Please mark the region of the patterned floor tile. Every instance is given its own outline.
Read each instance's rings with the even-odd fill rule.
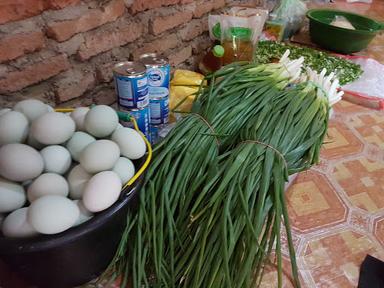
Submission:
[[[329,172],[332,167],[329,160],[322,158],[321,158],[319,163],[315,165],[311,168],[311,170],[319,172],[324,174]]]
[[[288,208],[292,227],[302,232],[304,231],[313,230],[333,224],[343,222],[346,216],[347,210],[340,199],[335,192],[333,187],[329,183],[323,175],[313,171],[310,171],[299,174],[295,181],[286,193]]]
[[[358,233],[348,229],[326,236],[319,236],[319,238],[310,240],[306,246],[303,255],[299,258],[307,268],[316,287],[346,287],[351,288],[357,285],[359,273],[359,268],[366,255],[369,254],[380,259],[384,259],[384,251],[383,247],[379,245],[363,233]]]
[[[350,123],[367,143],[373,144],[383,149],[384,149],[384,113],[371,113],[368,115],[356,115],[352,116],[352,120]]]
[[[289,256],[289,249],[286,230],[284,225],[282,225],[280,234],[281,240],[281,245],[282,251],[285,255]],[[291,231],[291,235],[294,249],[297,251],[301,242],[301,238],[300,237],[295,231]]]
[[[371,218],[368,214],[356,209],[350,209],[350,213],[348,217],[348,224],[355,229],[363,232],[370,231],[371,229]]]
[[[363,156],[353,160],[348,160],[344,162],[337,163],[334,168],[333,175],[334,179],[338,182],[345,192],[350,201],[354,206],[372,213],[374,213],[384,208],[384,193],[380,193],[384,190],[384,162],[378,161],[373,161],[368,159],[364,156]]]
[[[323,148],[321,152],[321,156],[328,159],[342,158],[351,155],[357,154],[363,150],[363,144],[359,140],[346,125],[340,122],[331,122],[329,126],[326,138],[325,137]]]
[[[372,110],[368,108],[358,105],[352,103],[347,101],[341,101],[332,107],[334,108],[335,114],[340,115],[344,115],[346,114],[360,112],[358,113],[365,112],[371,112]]]
[[[384,162],[384,149],[381,148],[376,145],[367,143],[365,146],[364,153],[364,154],[369,160],[376,161],[380,161]]]
[[[375,221],[374,228],[374,234],[377,240],[384,246],[384,217],[381,217]]]
[[[276,288],[278,283],[277,276],[277,267],[272,265],[267,265],[266,267],[264,276],[260,286],[260,288]],[[291,271],[291,267],[290,263],[289,258],[283,257],[283,288],[294,288],[292,275]],[[308,288],[301,277],[299,277],[301,286],[301,288]]]

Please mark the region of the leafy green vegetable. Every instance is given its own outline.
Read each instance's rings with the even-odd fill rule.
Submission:
[[[305,59],[305,65],[320,73],[323,68],[326,68],[328,74],[334,72],[339,79],[341,85],[344,85],[359,78],[363,71],[359,65],[338,57],[332,56],[325,52],[315,50],[310,48],[297,46],[271,41],[260,41],[255,53],[255,61],[258,63],[269,63],[275,59],[279,59],[288,48],[291,52],[289,58],[294,59],[298,58],[302,55]]]
[[[147,172],[144,184],[140,192],[140,206],[136,214],[128,215],[126,230],[115,258],[107,273],[110,278],[122,274],[122,287],[126,287],[130,281],[134,288],[148,287],[191,288],[251,288],[261,281],[265,267],[271,260],[271,252],[274,247],[278,270],[278,288],[282,287],[282,257],[280,233],[285,228],[290,253],[292,273],[295,287],[300,287],[284,194],[284,184],[289,174],[305,170],[319,160],[319,151],[327,129],[329,108],[328,98],[317,93],[319,88],[310,81],[287,88],[290,78],[285,72],[296,65],[269,64],[261,65],[238,63],[223,68],[207,78],[211,80],[210,85],[199,90],[194,108],[197,113],[186,116],[155,149],[153,161]]]

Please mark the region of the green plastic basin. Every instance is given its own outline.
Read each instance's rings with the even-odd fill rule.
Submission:
[[[348,54],[359,51],[367,47],[371,41],[379,31],[384,29],[384,23],[379,22],[367,17],[357,14],[343,11],[326,9],[312,9],[307,12],[307,16],[310,20],[309,27],[310,36],[312,41],[322,47],[339,53]],[[337,27],[329,24],[334,20],[336,15],[344,16],[354,27],[356,30]]]

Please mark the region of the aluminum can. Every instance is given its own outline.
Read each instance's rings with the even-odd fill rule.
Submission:
[[[169,120],[169,96],[163,96],[165,97],[157,98],[152,98],[151,97],[149,106],[150,108],[150,124],[152,125],[156,125],[167,124]]]
[[[129,114],[135,118],[139,129],[150,142],[151,142],[150,121],[150,111],[149,106],[139,109],[133,109],[125,110],[123,106],[122,108],[120,105],[119,109],[120,111],[125,112]],[[126,122],[122,123],[123,126],[128,127],[134,128],[132,122]]]
[[[160,130],[165,126],[161,125],[150,125],[151,142],[152,146],[160,141],[160,136],[159,134]]]
[[[169,113],[169,95],[170,73],[170,67],[169,62],[167,58],[158,56],[154,53],[148,53],[140,56],[140,60],[145,66],[147,70],[148,83],[149,89],[149,97],[151,113],[151,124],[155,125],[164,124],[168,123]]]
[[[154,53],[141,54],[139,61],[144,64],[147,70],[148,81],[149,89],[149,94],[150,98],[152,97],[157,98],[167,96],[169,95],[170,73],[170,67],[169,62],[167,58],[158,56]]]
[[[138,62],[125,61],[119,63],[114,66],[113,71],[118,105],[127,109],[141,109],[149,105],[149,97],[148,80],[146,72],[146,67],[142,63]]]

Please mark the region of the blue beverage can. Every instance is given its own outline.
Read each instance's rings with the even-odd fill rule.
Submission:
[[[164,124],[168,123],[169,111],[169,96],[170,74],[170,67],[169,62],[167,58],[158,56],[154,53],[148,53],[140,56],[140,60],[145,66],[147,70],[148,83],[149,89],[149,96],[151,115],[151,124],[155,125]]]
[[[160,131],[163,127],[163,125],[150,125],[151,142],[152,146],[153,145],[160,141],[160,137],[159,133]]]
[[[169,119],[169,96],[164,96],[166,97],[156,98],[152,98],[151,97],[149,106],[150,108],[150,124],[153,125],[167,124]]]
[[[142,63],[138,62],[124,61],[126,62],[121,62],[115,65],[113,70],[115,86],[117,97],[118,105],[127,109],[140,109],[148,106],[149,102],[149,95],[148,80],[146,72],[146,67]]]
[[[129,114],[133,117],[134,117],[137,123],[139,129],[149,141],[151,141],[150,120],[150,111],[149,106],[145,107],[141,109],[133,109],[125,110],[123,106],[122,108],[120,105],[119,109],[120,108],[119,110]],[[126,122],[128,123],[123,123],[123,126],[134,128],[132,122]]]
[[[145,65],[147,72],[149,91],[149,95],[150,99],[153,98],[161,98],[169,95],[170,75],[170,67],[168,59],[165,57],[161,57],[154,53],[148,53],[146,54],[142,54],[139,61]]]

